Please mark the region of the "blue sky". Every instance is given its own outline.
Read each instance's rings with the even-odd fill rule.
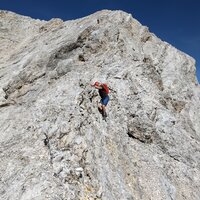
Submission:
[[[66,20],[74,19],[86,16],[102,9],[121,10],[130,13],[142,24],[149,27],[149,30],[155,34],[160,38],[176,47],[178,49],[192,56],[196,60],[197,76],[200,83],[200,0],[47,0],[0,0],[0,10],[7,10],[15,12],[19,14],[29,16],[33,18],[48,20],[52,18],[59,18]]]

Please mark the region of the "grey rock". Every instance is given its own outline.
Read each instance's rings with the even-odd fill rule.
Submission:
[[[116,200],[145,200],[149,199],[164,200],[200,200],[200,88],[196,78],[195,60],[186,54],[158,38],[130,15],[121,11],[102,10],[84,18],[64,22],[59,19],[53,19],[49,21],[36,20],[7,11],[0,11],[0,35],[1,39],[0,56],[0,199],[15,200],[50,200],[63,199],[67,200],[88,199]],[[100,100],[97,91],[90,85],[96,81],[106,82],[110,89],[110,101],[107,107],[108,119],[104,122],[97,108],[97,104]]]

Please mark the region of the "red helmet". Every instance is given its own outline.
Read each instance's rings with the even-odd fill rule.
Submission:
[[[99,84],[100,83],[96,81],[94,84],[94,86],[98,86]]]

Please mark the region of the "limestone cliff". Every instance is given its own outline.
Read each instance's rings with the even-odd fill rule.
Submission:
[[[200,200],[200,88],[195,75],[195,63],[194,59],[165,42],[159,39],[130,15],[121,11],[110,11],[104,10],[84,18],[65,22],[59,19],[53,19],[49,21],[36,20],[5,11],[0,11],[0,136],[0,200],[92,200],[96,199],[109,200]],[[106,82],[110,88],[110,101],[107,108],[108,118],[105,123],[97,109],[97,103],[100,99],[96,90],[89,85],[95,81]]]

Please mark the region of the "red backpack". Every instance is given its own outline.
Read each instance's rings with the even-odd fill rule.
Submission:
[[[102,84],[103,87],[107,94],[109,94],[109,89],[107,85],[108,84]]]

